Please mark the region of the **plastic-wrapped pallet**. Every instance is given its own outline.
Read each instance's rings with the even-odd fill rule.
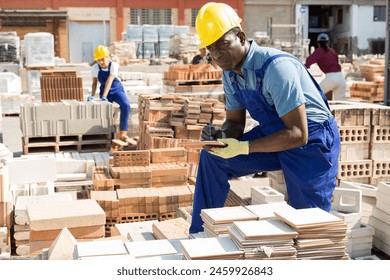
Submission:
[[[158,26],[154,25],[148,25],[146,24],[142,26],[143,37],[143,41],[146,42],[158,42],[159,39],[158,36],[159,29]]]
[[[45,32],[38,32],[34,33],[29,33],[24,36],[25,44],[26,60],[25,65],[27,67],[50,67],[55,65],[54,60],[54,37],[52,34]]]
[[[126,39],[127,41],[142,42],[142,27],[141,25],[129,24],[126,28]]]
[[[189,26],[183,25],[178,25],[180,26],[175,26],[174,29],[174,34],[178,35],[183,34],[187,34],[191,33],[189,31]]]

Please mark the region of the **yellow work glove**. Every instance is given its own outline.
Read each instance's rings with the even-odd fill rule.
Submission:
[[[237,139],[231,138],[226,138],[224,139],[217,139],[217,141],[227,144],[227,147],[221,148],[214,148],[209,152],[212,154],[223,158],[226,159],[234,157],[238,155],[248,155],[249,153],[249,141],[238,141]]]

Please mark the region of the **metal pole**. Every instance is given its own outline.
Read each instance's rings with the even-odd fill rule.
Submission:
[[[390,67],[389,63],[390,47],[389,43],[390,37],[390,0],[386,0],[386,9],[387,13],[386,18],[386,29],[385,50],[385,76],[384,101],[384,105],[389,106],[390,106]]]

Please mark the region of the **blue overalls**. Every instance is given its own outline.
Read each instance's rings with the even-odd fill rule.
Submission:
[[[116,76],[112,83],[111,87],[107,96],[107,100],[112,103],[113,101],[120,105],[120,131],[128,131],[128,121],[130,113],[130,104],[126,95],[123,86]],[[100,84],[100,99],[104,91],[105,85],[110,73],[111,61],[108,67],[108,71],[102,71],[100,64],[99,67],[98,79]]]
[[[289,204],[296,209],[318,207],[330,211],[331,199],[336,183],[340,145],[340,136],[336,121],[332,117],[323,123],[318,123],[308,120],[308,144],[285,151],[265,153],[257,152],[226,159],[213,155],[202,149],[200,156],[193,206],[192,223],[189,232],[194,233],[203,231],[202,222],[200,215],[201,209],[223,207],[227,197],[230,186],[228,180],[238,177],[256,173],[261,171],[265,172],[279,170],[283,170],[289,199]],[[255,71],[257,79],[256,90],[240,90],[235,79],[235,75],[231,70],[230,77],[236,98],[248,111],[253,119],[259,122],[259,125],[241,136],[239,141],[248,141],[272,134],[284,128],[283,124],[274,107],[267,103],[262,92],[262,79],[267,68],[271,61],[281,56],[291,56],[284,53],[270,57],[261,68]],[[311,77],[326,104],[329,108],[326,98],[316,81]]]

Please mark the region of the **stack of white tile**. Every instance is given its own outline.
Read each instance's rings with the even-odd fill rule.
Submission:
[[[350,259],[346,252],[347,236],[347,226],[343,220],[319,208],[305,208],[307,209],[290,210],[279,210],[275,212],[275,216],[282,220],[299,233],[295,241],[295,246],[297,250],[297,259]]]
[[[244,255],[245,259],[263,259],[267,260],[278,259],[296,259],[297,251],[294,247],[294,243],[293,238],[297,237],[298,233],[289,226],[277,219],[269,219],[271,220],[251,221],[233,222],[232,226],[228,226],[229,235],[238,247],[239,249],[244,251]]]
[[[257,216],[242,206],[231,206],[233,207],[212,208],[206,209],[202,209],[201,214],[200,214],[204,223],[203,225],[205,233],[206,233],[210,236],[217,237],[217,236],[228,235],[227,227],[235,221],[239,221],[258,220]]]

